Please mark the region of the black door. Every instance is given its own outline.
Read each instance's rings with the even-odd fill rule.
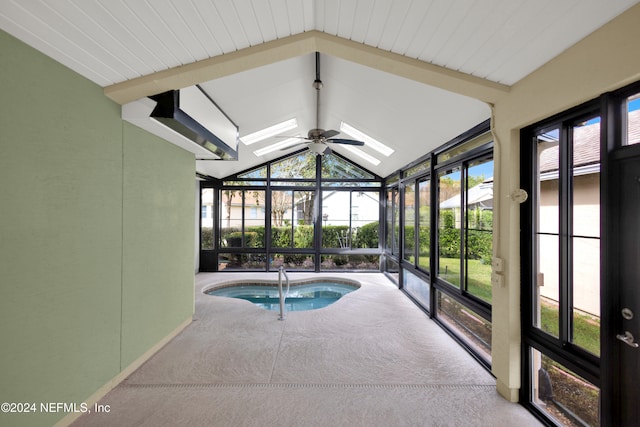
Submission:
[[[613,425],[626,426],[637,426],[640,421],[640,340],[640,146],[622,148],[613,157],[619,157],[612,162],[612,182],[608,188],[612,189],[614,202],[610,206],[609,218],[613,219],[610,224],[611,233],[608,240],[610,271],[608,275],[610,288],[614,295],[610,312],[609,338],[602,341],[611,345],[612,364],[611,368],[612,390],[612,398]]]

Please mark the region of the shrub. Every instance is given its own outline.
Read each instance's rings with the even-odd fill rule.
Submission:
[[[242,232],[238,231],[233,232],[229,233],[224,237],[227,242],[227,247],[242,247]]]
[[[291,247],[291,227],[272,227],[271,232],[271,243],[272,247]]]
[[[453,228],[445,228],[440,230],[439,231],[439,253],[441,257],[450,258],[460,258],[460,230]]]
[[[265,226],[252,226],[247,228],[247,234],[251,233],[253,237],[252,238],[252,246],[247,241],[247,246],[252,247],[265,247]]]
[[[473,230],[468,230],[467,235],[467,257],[470,259],[480,259],[484,263],[490,264],[492,255],[492,232]]]
[[[377,248],[379,245],[379,222],[376,221],[362,226],[358,228],[354,238],[353,245],[351,245],[355,248]]]
[[[349,234],[349,227],[344,225],[328,225],[322,227],[322,247],[329,248],[338,248],[342,247],[345,238],[348,238]]]
[[[455,226],[455,212],[452,210],[447,209],[445,210],[441,210],[439,216],[440,214],[440,223],[442,227],[442,228],[449,229],[453,229]]]
[[[202,227],[201,230],[201,248],[204,249],[213,249],[214,245],[213,244],[213,231],[211,227]]]
[[[313,225],[299,225],[295,228],[294,235],[294,247],[299,248],[309,248],[313,247],[314,231]]]

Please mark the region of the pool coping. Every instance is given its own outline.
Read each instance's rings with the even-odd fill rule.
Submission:
[[[277,286],[279,280],[267,279],[238,279],[234,280],[230,280],[203,286],[201,293],[209,296],[208,291],[215,289],[220,289],[238,286]],[[328,276],[313,278],[302,278],[288,281],[291,288],[292,287],[313,283],[321,283],[330,281],[336,283],[355,287],[354,292],[362,287],[362,284],[358,280],[340,278]]]

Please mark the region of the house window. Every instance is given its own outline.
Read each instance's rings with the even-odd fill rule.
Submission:
[[[601,260],[600,242],[601,214],[600,198],[601,122],[596,102],[523,131],[522,145],[523,161],[523,186],[531,196],[529,202],[523,206],[523,221],[525,237],[530,232],[531,239],[523,238],[523,312],[526,324],[523,334],[529,382],[526,399],[539,411],[565,425],[583,424],[599,425],[600,391],[599,387]]]

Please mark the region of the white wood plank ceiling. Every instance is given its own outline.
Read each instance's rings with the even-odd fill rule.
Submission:
[[[314,30],[505,85],[513,84],[639,1],[636,0],[367,0],[0,0],[0,28],[103,87]],[[376,167],[362,165],[383,176],[406,163],[406,153],[424,154],[490,116],[489,108],[480,101],[426,86],[377,70],[329,57],[323,70],[323,114],[327,119],[324,128],[336,128],[341,120],[351,123],[396,149],[396,153]],[[239,124],[241,136],[288,117],[300,116],[300,134],[312,125],[315,105],[306,103],[312,98],[313,60],[305,55],[284,64],[274,64],[205,83],[217,103]],[[240,161],[225,165],[198,164],[200,170],[216,177],[244,169],[265,160],[252,155],[253,147],[242,147]]]

